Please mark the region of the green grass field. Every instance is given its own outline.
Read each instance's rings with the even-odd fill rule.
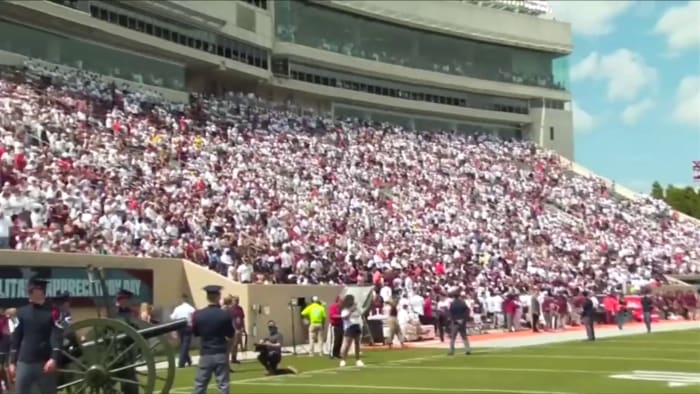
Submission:
[[[469,357],[461,354],[449,358],[444,350],[429,349],[364,351],[363,359],[367,365],[363,368],[355,368],[353,360],[348,362],[349,366],[341,369],[336,361],[325,358],[304,356],[284,358],[283,365],[294,366],[302,372],[298,375],[267,377],[260,366],[254,363],[245,363],[236,367],[237,371],[232,377],[231,393],[366,393],[370,392],[399,393],[441,392],[446,393],[509,393],[518,394],[613,393],[630,394],[657,393],[700,394],[700,330],[689,330],[603,339],[595,342],[573,342],[514,349],[477,349]],[[191,393],[195,368],[179,369],[172,394]],[[208,393],[217,393],[213,380]]]

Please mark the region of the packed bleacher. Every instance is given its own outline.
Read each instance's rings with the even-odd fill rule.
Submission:
[[[576,175],[553,154],[530,143],[442,132],[410,132],[391,126],[336,119],[266,102],[249,95],[231,94],[218,98],[193,95],[190,105],[166,103],[154,92],[129,92],[88,72],[64,70],[29,61],[24,70],[4,69],[0,84],[0,247],[24,250],[186,258],[229,276],[232,280],[251,283],[390,283],[411,293],[460,289],[474,294],[491,295],[510,291],[587,289],[599,293],[637,289],[662,282],[664,274],[697,273],[700,254],[700,228],[693,222],[679,220],[665,203],[647,198],[632,201],[619,198],[600,180]]]

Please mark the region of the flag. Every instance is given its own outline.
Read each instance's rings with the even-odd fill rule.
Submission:
[[[694,181],[699,182],[700,182],[700,160],[695,160],[697,161],[693,161],[693,177]]]

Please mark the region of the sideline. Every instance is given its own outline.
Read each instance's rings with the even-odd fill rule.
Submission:
[[[340,389],[345,388],[375,390],[392,390],[414,392],[441,392],[464,393],[499,393],[522,394],[575,394],[569,392],[551,391],[529,390],[503,389],[473,388],[446,388],[424,387],[388,386],[366,385],[330,384],[293,383],[287,382],[280,382],[278,383],[243,383],[243,385],[249,384],[253,384],[261,386],[280,386],[303,387],[332,388]]]

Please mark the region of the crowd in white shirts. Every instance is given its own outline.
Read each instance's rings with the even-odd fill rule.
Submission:
[[[634,201],[620,199],[600,180],[574,175],[555,155],[528,142],[508,141],[436,131],[416,133],[389,125],[373,125],[349,119],[337,120],[236,93],[217,98],[194,95],[189,105],[167,103],[149,92],[127,92],[88,73],[60,71],[32,61],[23,71],[5,69],[0,80],[0,247],[26,250],[112,254],[146,257],[182,257],[210,267],[237,281],[266,284],[373,283],[417,294],[454,287],[487,299],[536,287],[554,289],[580,288],[603,292],[640,287],[662,279],[664,273],[697,273],[700,254],[700,228],[693,222],[679,220],[665,203],[647,198]]]

